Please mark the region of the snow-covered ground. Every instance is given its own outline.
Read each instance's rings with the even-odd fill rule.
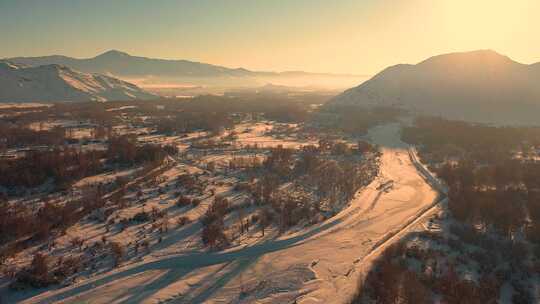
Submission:
[[[255,124],[251,123],[239,124],[234,129],[237,137],[236,141],[241,147],[257,145],[259,147],[263,147],[268,148],[280,146],[287,148],[298,148],[302,146],[318,144],[316,139],[300,141],[295,137],[288,137],[284,135],[277,135],[281,138],[276,138],[272,133],[276,130],[276,125],[269,122],[260,122]],[[292,124],[282,124],[282,128],[290,128],[292,135],[296,129],[296,125]]]
[[[46,106],[47,107],[51,107],[52,105],[53,104],[39,103],[3,103],[1,104],[0,105],[0,109],[13,108],[27,109],[34,108],[42,107]]]
[[[48,102],[71,101],[98,101],[119,100],[152,99],[158,97],[132,84],[109,76],[97,74],[89,74],[73,70],[65,66],[53,64],[33,67],[19,66],[4,61],[0,61],[0,102]]]
[[[177,245],[168,238],[148,256],[114,270],[67,287],[48,291],[32,297],[27,297],[22,303],[210,303],[287,303],[295,300],[300,303],[345,303],[354,292],[359,278],[369,265],[369,260],[381,250],[373,250],[374,246],[394,232],[400,230],[421,212],[431,205],[437,197],[437,192],[428,185],[411,162],[406,145],[399,140],[399,125],[393,124],[371,129],[369,136],[373,142],[380,145],[382,149],[379,177],[358,193],[348,206],[335,216],[319,224],[271,239],[260,237],[224,251],[205,251],[195,248],[179,253],[171,248]],[[188,230],[200,229],[199,223],[193,223]],[[393,186],[378,187],[392,180]],[[404,232],[393,237],[392,241],[399,238]],[[240,136],[239,141],[246,140]]]

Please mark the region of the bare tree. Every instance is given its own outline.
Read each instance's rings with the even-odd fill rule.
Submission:
[[[121,244],[117,242],[111,242],[110,244],[111,252],[113,256],[114,263],[114,267],[118,267],[124,257],[125,253],[125,249],[122,244]]]

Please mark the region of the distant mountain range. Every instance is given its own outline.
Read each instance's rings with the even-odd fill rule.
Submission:
[[[57,64],[50,64],[30,67],[5,61],[0,61],[0,102],[50,102],[69,101],[73,102],[84,101],[100,101],[146,99],[152,99],[158,97],[143,90],[135,85],[109,76],[79,72],[65,66]]]
[[[282,76],[286,77],[307,76],[327,76],[346,77],[355,75],[328,74],[326,73],[310,73],[301,71],[271,72],[252,71],[242,68],[229,68],[221,66],[185,60],[174,60],[158,59],[135,56],[116,50],[111,50],[92,58],[80,59],[58,55],[38,57],[24,57],[6,58],[5,60],[18,64],[33,66],[52,64],[64,65],[83,72],[92,73],[97,73],[127,78],[144,77],[148,76],[181,78],[186,77],[257,77]]]
[[[446,54],[433,57],[414,65],[404,64],[389,67],[362,84],[346,91],[333,99],[328,105],[393,106],[403,108],[420,114],[435,115],[453,119],[492,123],[531,124],[540,124],[540,63],[530,65],[519,63],[507,57],[490,50],[480,50],[478,51]]]

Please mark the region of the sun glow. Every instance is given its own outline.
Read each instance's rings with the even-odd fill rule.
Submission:
[[[486,48],[493,44],[509,43],[518,37],[531,34],[530,31],[534,25],[538,25],[533,14],[538,13],[540,6],[538,1],[497,1],[479,0],[471,1],[460,0],[456,1],[444,1],[438,4],[444,24],[447,26],[447,35],[452,35],[454,39],[458,40],[465,44],[483,44]]]
[[[540,1],[536,0],[356,0],[324,1],[320,0],[274,1],[171,1],[158,5],[151,5],[141,0],[106,1],[108,14],[94,13],[100,10],[93,1],[80,1],[78,10],[68,5],[55,6],[38,2],[31,5],[19,0],[16,5],[0,5],[0,41],[11,41],[0,50],[0,57],[33,56],[59,53],[75,57],[89,57],[112,48],[139,55],[156,58],[186,59],[233,67],[272,71],[299,70],[318,72],[373,74],[390,65],[401,63],[415,63],[434,54],[481,49],[492,49],[523,63],[540,62],[540,21],[537,15],[540,10]],[[87,36],[83,41],[77,40],[82,31]],[[139,22],[132,22],[140,16],[146,17]],[[90,12],[81,16],[80,11]]]

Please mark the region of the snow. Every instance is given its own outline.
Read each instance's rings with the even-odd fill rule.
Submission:
[[[365,188],[359,191],[349,205],[335,216],[321,223],[272,238],[246,237],[238,246],[222,251],[206,251],[197,246],[199,239],[195,234],[200,228],[200,223],[194,222],[175,232],[153,247],[151,254],[112,270],[67,287],[45,291],[38,295],[25,299],[20,303],[49,303],[53,302],[72,303],[88,302],[95,303],[283,303],[295,301],[299,303],[345,303],[354,293],[358,282],[372,261],[388,243],[380,241],[388,239],[392,242],[402,237],[417,220],[418,214],[430,207],[438,195],[418,172],[409,155],[408,146],[399,140],[399,124],[390,124],[370,130],[369,139],[382,147],[381,168],[380,176]],[[173,202],[165,196],[159,195],[147,202],[145,208],[166,208]],[[163,184],[167,183],[183,172],[196,171],[195,167],[186,166],[165,171]],[[262,136],[265,127],[258,125],[238,139],[245,142],[257,138],[249,135],[254,132]],[[199,207],[191,209],[188,214],[192,219],[201,215],[209,202],[203,201]],[[74,228],[71,233],[85,233],[98,236],[99,231],[90,231],[83,225]],[[377,186],[389,180],[394,180],[394,186],[382,191],[377,190]],[[138,227],[131,227],[126,230],[131,237],[122,237],[124,242],[132,241]],[[225,192],[228,186],[216,186],[216,193]],[[141,207],[132,207],[121,212],[136,212]],[[383,245],[375,248],[376,243]]]
[[[338,105],[348,105],[394,107],[402,108],[419,115],[442,116],[448,119],[494,124],[515,125],[538,125],[538,115],[540,108],[536,102],[540,97],[540,90],[538,86],[539,65],[528,65],[513,61],[507,57],[488,50],[480,50],[471,52],[446,54],[430,58],[416,65],[402,64],[388,67],[367,81],[336,96],[331,103]]]
[[[298,148],[307,145],[318,145],[318,140],[311,140],[299,141],[298,138],[288,137],[277,138],[270,133],[275,130],[275,124],[270,124],[267,122],[254,123],[256,124],[249,123],[236,125],[235,130],[237,138],[236,142],[242,147],[244,147],[248,145],[268,148],[273,147],[281,146],[285,148]],[[294,124],[282,124],[282,126],[294,129],[297,126]]]
[[[0,62],[0,102],[48,102],[71,101],[102,101],[117,100],[150,99],[157,97],[145,91],[130,83],[104,75],[83,73],[60,65],[48,65],[33,67],[23,67],[4,62]]]
[[[134,169],[128,169],[120,171],[112,172],[108,172],[84,178],[76,182],[73,186],[75,188],[81,188],[86,186],[100,184],[98,183],[104,184],[109,183],[114,181],[118,178],[128,178],[132,176],[142,168],[136,168]]]
[[[53,104],[37,103],[4,103],[0,104],[0,109],[12,108],[27,109],[43,107],[51,107],[52,105]]]

